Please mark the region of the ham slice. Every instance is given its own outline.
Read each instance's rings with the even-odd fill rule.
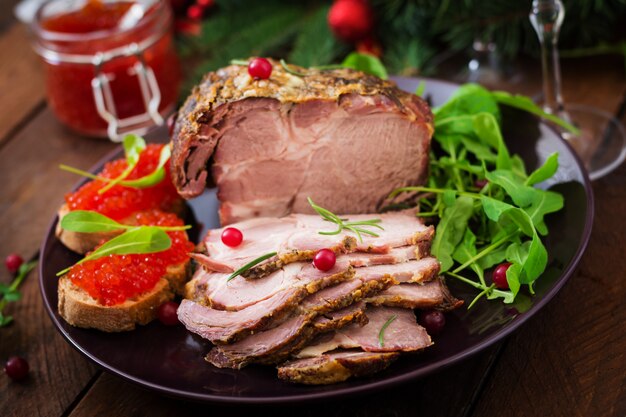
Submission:
[[[429,309],[434,308],[445,311],[452,310],[458,307],[464,303],[452,296],[442,278],[438,278],[422,284],[402,284],[391,287],[366,300],[369,305],[382,305],[392,307],[398,307],[414,309]]]
[[[339,348],[348,349],[357,348],[367,352],[415,352],[432,345],[432,341],[425,329],[416,322],[416,318],[412,310],[399,308],[383,307],[368,307],[366,311],[368,322],[365,326],[350,325],[335,332],[332,338],[318,342],[301,350],[296,356],[300,358],[315,357]],[[382,344],[379,339],[382,327],[389,322],[383,333]]]
[[[314,313],[297,315],[278,326],[272,329],[252,335],[236,343],[213,348],[207,355],[205,359],[210,363],[220,368],[227,368],[240,369],[250,363],[257,363],[274,364],[285,360],[291,352],[303,346],[317,334],[341,328],[352,323],[363,324],[365,319],[364,310],[366,306],[362,303],[357,303],[350,306],[330,313],[328,317],[316,317]]]
[[[327,286],[352,277],[354,273],[350,267],[367,268],[358,273],[377,275],[381,273],[392,273],[401,281],[426,281],[431,279],[439,272],[439,263],[433,258],[426,258],[416,261],[408,261],[415,258],[415,245],[392,249],[388,254],[378,254],[356,253],[340,256],[332,270],[323,273],[310,264],[298,263],[289,264],[265,277],[251,281],[239,276],[229,281],[229,274],[210,272],[200,268],[187,286],[187,297],[217,309],[232,310],[240,310],[270,297],[279,292],[289,288],[305,287],[309,293],[313,293]]]
[[[416,257],[420,258],[428,254],[434,230],[431,226],[425,226],[412,212],[404,211],[370,215],[362,215],[340,216],[351,221],[359,221],[377,218],[381,220],[380,224],[385,230],[370,228],[378,237],[362,234],[361,242],[353,232],[345,230],[335,235],[322,235],[320,231],[330,232],[336,229],[336,225],[323,219],[318,215],[295,214],[284,218],[260,218],[249,220],[232,225],[242,231],[244,238],[243,244],[231,249],[220,241],[223,229],[210,230],[204,240],[204,252],[194,255],[195,259],[207,270],[216,272],[231,273],[264,254],[276,252],[276,256],[259,263],[247,271],[244,276],[248,278],[259,278],[265,276],[287,264],[299,261],[310,261],[318,250],[325,248],[333,250],[336,254],[359,252],[387,254],[394,248],[406,246],[416,246]]]
[[[310,358],[292,360],[278,366],[278,377],[289,382],[312,385],[321,385],[342,382],[349,378],[365,376],[382,371],[400,356],[397,352],[376,353],[359,351],[338,351]]]

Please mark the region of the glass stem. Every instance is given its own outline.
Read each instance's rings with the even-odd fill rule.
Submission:
[[[544,109],[548,112],[568,119],[565,113],[563,99],[561,93],[561,76],[558,49],[558,38],[560,29],[564,18],[565,12],[562,2],[559,0],[534,0],[532,4],[532,9],[530,15],[530,20],[538,36],[541,47],[541,55],[543,79],[544,105]]]

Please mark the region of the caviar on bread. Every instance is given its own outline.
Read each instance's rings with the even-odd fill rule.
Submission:
[[[122,231],[117,231],[101,233],[82,233],[64,230],[60,227],[61,219],[68,213],[75,210],[92,210],[124,224],[133,224],[134,218],[133,214],[139,211],[157,209],[182,215],[185,209],[185,205],[169,178],[169,160],[164,166],[165,174],[162,180],[152,186],[141,188],[127,186],[119,184],[110,187],[109,182],[97,179],[88,182],[77,190],[69,193],[65,197],[65,202],[58,211],[59,220],[56,230],[56,235],[65,246],[78,253],[84,254],[94,249],[97,245],[117,235]],[[153,173],[158,166],[161,153],[165,145],[159,144],[150,144],[143,149],[135,166],[124,179],[131,180],[141,178]],[[107,163],[97,177],[111,179],[118,178],[129,166],[125,157]]]
[[[189,261],[189,253],[194,247],[184,231],[166,231],[171,241],[169,249],[152,253],[118,255],[114,254],[76,264],[59,280],[58,293],[58,312],[70,324],[77,327],[92,328],[108,332],[132,330],[139,324],[146,324],[157,317],[158,307],[165,302],[172,300],[176,294],[181,294],[188,277]],[[154,210],[133,213],[132,222],[137,225],[164,226],[183,226],[183,222],[175,214]]]

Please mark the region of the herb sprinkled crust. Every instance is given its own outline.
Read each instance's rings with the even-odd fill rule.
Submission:
[[[411,120],[425,124],[431,133],[434,131],[432,114],[426,102],[418,96],[403,91],[397,88],[394,82],[386,80],[348,68],[320,70],[303,68],[291,64],[289,68],[304,75],[302,76],[293,74],[285,70],[278,61],[270,59],[273,69],[270,78],[265,80],[255,79],[250,76],[246,65],[231,65],[205,75],[201,83],[195,87],[178,113],[178,118],[172,137],[184,142],[201,133],[202,126],[208,124],[212,116],[212,112],[222,105],[247,98],[271,98],[283,103],[297,104],[313,100],[324,100],[335,101],[346,95],[353,94],[363,96],[383,95]],[[179,154],[183,146],[173,146],[173,160],[177,161],[183,156]]]
[[[337,100],[341,95],[352,94],[368,96],[381,94],[393,99],[401,107],[405,107],[404,98],[411,98],[413,103],[420,103],[419,113],[406,110],[408,114],[412,112],[414,117],[423,116],[428,123],[432,123],[432,116],[425,102],[421,99],[413,100],[416,96],[399,90],[393,82],[347,68],[326,70],[310,69],[290,65],[294,70],[305,75],[300,76],[287,72],[277,61],[269,59],[273,66],[271,77],[265,80],[254,79],[248,74],[247,65],[232,65],[207,74],[199,85],[194,88],[184,107],[188,108],[191,103],[195,110],[189,113],[183,112],[190,123],[202,123],[205,114],[226,103],[246,98],[274,98],[283,103],[299,103],[318,99]]]

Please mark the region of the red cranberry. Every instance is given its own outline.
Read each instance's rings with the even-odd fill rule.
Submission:
[[[243,240],[243,236],[242,232],[238,229],[233,227],[229,227],[224,229],[221,235],[221,239],[223,243],[227,246],[232,247],[236,247],[241,244]]]
[[[492,276],[492,280],[496,287],[500,289],[509,289],[509,285],[506,276],[507,271],[511,265],[511,263],[506,262],[497,266],[493,272]]]
[[[272,65],[267,59],[263,58],[255,58],[250,61],[248,68],[248,72],[251,77],[258,79],[268,79],[272,72]]]
[[[332,250],[326,249],[322,249],[316,253],[313,259],[313,265],[319,270],[323,271],[327,271],[333,268],[336,262],[336,256]]]
[[[13,254],[10,254],[6,257],[5,262],[6,267],[10,273],[16,273],[24,262],[22,257],[15,253],[11,253]]]
[[[15,381],[19,381],[23,380],[28,376],[29,368],[28,362],[23,358],[18,356],[14,356],[9,358],[5,365],[5,372],[11,379]]]
[[[479,189],[481,189],[483,188],[487,185],[489,181],[486,179],[478,179],[474,182],[474,186]]]
[[[158,318],[164,325],[170,326],[178,324],[179,320],[177,315],[177,311],[179,304],[170,300],[169,302],[162,303],[157,310]]]
[[[441,311],[433,310],[427,310],[420,313],[418,321],[426,330],[431,336],[439,334],[443,329],[446,323],[445,316]]]
[[[204,12],[204,7],[201,6],[197,4],[192,4],[187,10],[187,16],[189,19],[197,21],[202,19]]]

